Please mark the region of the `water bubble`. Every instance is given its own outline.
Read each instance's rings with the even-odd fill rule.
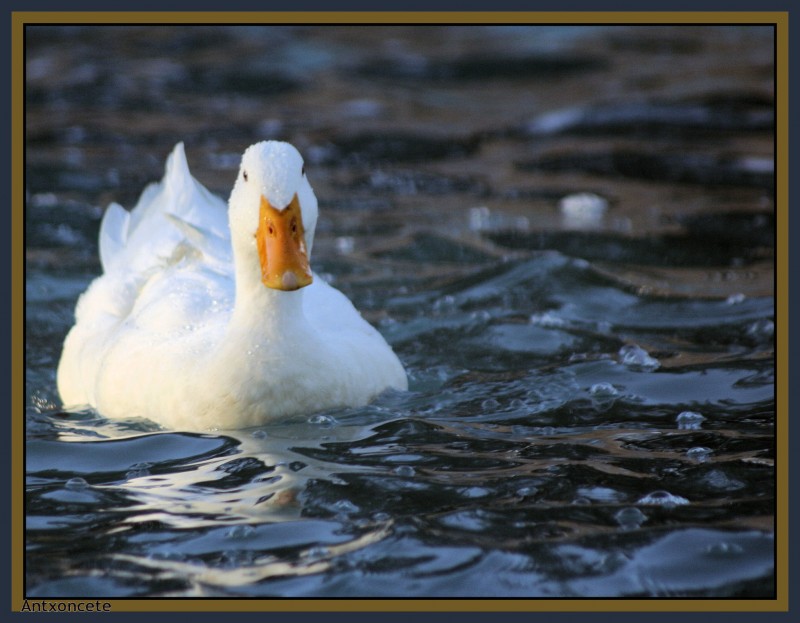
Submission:
[[[347,515],[355,513],[359,511],[359,507],[350,501],[345,499],[339,500],[333,504],[333,508],[337,513],[341,513]]]
[[[150,469],[152,466],[152,464],[148,462],[140,462],[132,465],[126,473],[126,478],[131,479],[143,477],[150,475]]]
[[[491,313],[486,310],[480,310],[470,313],[469,318],[470,323],[479,323],[477,324],[488,322],[491,318]]]
[[[317,425],[325,427],[332,427],[337,425],[338,421],[333,417],[328,415],[320,414],[310,416],[307,421],[311,424]]]
[[[656,506],[662,506],[667,508],[671,508],[676,506],[689,504],[689,500],[681,496],[675,495],[663,490],[658,490],[648,494],[637,501],[637,504]]]
[[[397,475],[403,477],[410,477],[415,475],[416,471],[412,466],[408,465],[401,465],[393,468],[392,472]]]
[[[747,336],[760,341],[766,341],[772,338],[774,334],[774,322],[768,319],[761,319],[750,324],[746,330]]]
[[[434,312],[440,312],[447,309],[451,309],[455,306],[456,300],[454,296],[450,295],[446,295],[438,299],[433,303],[432,308]]]
[[[709,457],[712,453],[712,450],[706,447],[694,447],[687,450],[686,454],[688,458],[695,460],[699,462],[703,462],[707,461]]]
[[[688,411],[683,411],[676,417],[676,421],[680,430],[698,430],[701,428],[701,424],[706,418],[699,413]]]
[[[574,499],[571,503],[573,505],[581,505],[585,506],[587,505],[591,505],[592,503],[590,499],[586,497],[579,497]]]
[[[458,490],[459,494],[466,498],[472,499],[485,497],[489,495],[490,491],[483,487],[476,487],[465,487]]]
[[[493,398],[488,398],[481,403],[481,407],[485,410],[492,410],[497,409],[500,405],[499,401]]]
[[[324,546],[318,545],[319,546],[314,546],[305,551],[300,556],[308,561],[313,561],[322,560],[330,556],[331,552],[328,548]]]
[[[642,348],[634,344],[622,346],[618,353],[621,358],[621,362],[632,369],[644,371],[652,371],[660,367],[660,362],[656,359],[652,357]]]
[[[620,569],[630,561],[624,553],[616,551],[618,552],[612,552],[603,557],[594,567],[597,572],[603,574],[610,574]]]
[[[637,528],[647,520],[647,516],[635,507],[628,507],[620,509],[614,516],[614,519],[620,527],[626,530],[629,530]]]
[[[610,503],[622,501],[625,497],[621,492],[607,487],[595,486],[588,487],[581,487],[577,489],[577,494],[590,500],[597,502]]]
[[[705,551],[709,555],[715,557],[730,557],[737,556],[743,553],[744,549],[739,545],[735,543],[719,542],[708,546]]]
[[[736,479],[730,477],[722,471],[714,469],[703,477],[702,481],[710,487],[717,490],[724,491],[734,491],[744,488],[746,485],[742,482]]]
[[[740,304],[745,301],[746,297],[743,293],[736,293],[727,297],[726,304],[731,305],[736,305]]]
[[[30,401],[36,411],[39,413],[57,409],[56,404],[45,396],[38,390],[31,396]]]
[[[609,397],[618,396],[619,394],[618,390],[611,384],[606,382],[602,382],[600,383],[596,383],[591,386],[589,390],[589,393],[594,396],[603,397]]]
[[[526,403],[522,400],[518,398],[514,398],[510,403],[510,408],[513,409],[517,410],[522,409],[526,406]]]
[[[233,569],[238,569],[245,566],[253,565],[254,557],[253,553],[245,550],[236,549],[222,552],[221,563],[224,568]]]
[[[538,389],[531,389],[525,392],[525,397],[527,401],[537,402],[544,398],[543,392]]]
[[[560,200],[558,206],[564,225],[570,228],[581,229],[599,227],[608,209],[608,201],[597,194],[585,192],[572,194],[564,197]]]
[[[268,437],[268,433],[262,429],[257,429],[251,433],[251,437],[255,438],[256,439],[264,439]]]
[[[256,531],[253,527],[249,525],[235,525],[230,528],[225,534],[225,538],[232,539],[241,539],[246,538],[252,535]]]
[[[521,497],[529,497],[533,496],[538,492],[538,488],[534,486],[524,486],[516,489],[516,494]]]
[[[89,488],[89,483],[83,478],[79,477],[75,477],[66,481],[65,488],[72,491],[80,491],[85,490]]]
[[[564,327],[566,323],[563,318],[550,311],[545,311],[547,312],[532,314],[528,320],[531,324],[545,328],[559,328]]]
[[[468,531],[477,533],[486,531],[490,525],[490,519],[486,511],[479,509],[454,511],[439,518],[440,523],[447,527],[460,531]]]

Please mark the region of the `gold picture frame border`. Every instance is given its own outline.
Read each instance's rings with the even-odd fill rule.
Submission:
[[[25,540],[24,535],[24,233],[24,30],[27,25],[112,24],[266,24],[342,24],[361,25],[426,24],[481,25],[486,24],[609,25],[724,24],[773,25],[775,29],[776,125],[776,204],[777,224],[776,255],[776,519],[776,597],[772,599],[652,599],[596,598],[579,599],[405,598],[401,599],[179,598],[106,599],[113,612],[218,612],[222,611],[255,612],[589,612],[635,611],[642,612],[788,612],[789,515],[788,458],[789,447],[788,416],[789,323],[788,318],[789,267],[788,172],[789,12],[756,12],[726,11],[672,12],[489,12],[477,11],[455,12],[282,12],[268,11],[246,12],[96,12],[23,11],[11,13],[12,185],[11,199],[12,373],[11,478],[12,512],[11,609],[18,612],[29,602],[23,593]],[[65,604],[97,601],[93,598],[53,600]]]

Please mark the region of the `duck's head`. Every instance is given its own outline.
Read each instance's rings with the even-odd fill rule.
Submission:
[[[278,290],[296,290],[310,284],[313,280],[309,262],[318,213],[317,200],[305,175],[303,159],[297,150],[287,142],[265,141],[250,146],[244,153],[236,181],[229,200],[229,217],[233,244],[251,247],[257,252],[261,282],[267,287]]]

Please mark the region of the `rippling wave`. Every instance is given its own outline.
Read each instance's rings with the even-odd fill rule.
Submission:
[[[202,435],[160,431],[145,421],[110,421],[93,412],[69,413],[33,408],[28,411],[28,577],[38,595],[476,595],[491,596],[732,594],[769,586],[774,543],[769,533],[775,494],[772,489],[774,394],[771,357],[763,355],[773,339],[762,324],[774,315],[770,297],[743,301],[656,299],[634,295],[597,274],[588,263],[549,253],[475,272],[444,287],[392,295],[381,327],[410,369],[411,391],[387,394],[368,407],[323,413],[264,428]],[[695,350],[705,353],[681,366],[681,354]],[[30,300],[31,318],[44,312]],[[631,355],[624,347],[634,343],[642,346]]]

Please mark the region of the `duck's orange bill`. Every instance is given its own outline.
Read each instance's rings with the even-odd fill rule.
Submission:
[[[309,264],[299,201],[296,194],[289,205],[281,211],[271,206],[268,200],[263,195],[261,198],[258,228],[256,234],[256,240],[262,272],[262,282],[269,288],[289,291],[298,289],[309,285],[313,279]]]

